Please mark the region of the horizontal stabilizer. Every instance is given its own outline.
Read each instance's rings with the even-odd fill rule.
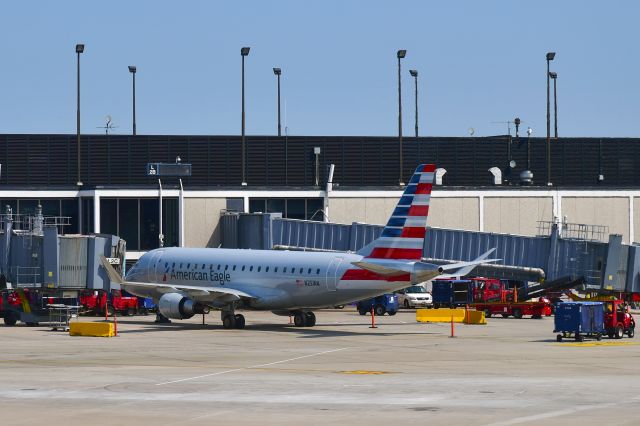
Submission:
[[[461,277],[465,276],[472,272],[478,265],[486,263],[490,263],[499,261],[502,259],[487,259],[489,255],[495,251],[495,248],[492,248],[477,258],[472,261],[455,263],[447,265],[443,265],[440,267],[443,272],[448,272],[448,273],[441,275],[440,278],[444,278]]]

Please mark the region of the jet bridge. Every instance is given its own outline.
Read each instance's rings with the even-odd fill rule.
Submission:
[[[557,223],[544,223],[539,227],[540,235],[534,237],[440,228],[429,228],[426,235],[423,256],[427,262],[444,264],[453,261],[471,261],[492,247],[497,251],[491,256],[503,260],[491,265],[480,265],[476,274],[502,278],[529,281],[550,281],[563,280],[582,281],[588,289],[624,292],[640,292],[640,246],[622,244],[621,235],[608,235],[608,242],[597,240],[604,238],[602,229],[594,230],[584,225],[577,226],[586,232],[575,233],[567,232],[563,238],[563,230],[573,229],[571,224]],[[384,226],[359,223],[339,224],[281,218],[281,214],[257,213],[232,213],[224,212],[221,218],[222,247],[231,248],[274,249],[340,251],[356,251],[377,238]]]

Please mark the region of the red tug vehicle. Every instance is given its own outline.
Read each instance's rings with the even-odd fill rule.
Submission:
[[[82,307],[81,314],[88,314],[101,315],[105,314],[105,305],[107,310],[107,315],[113,315],[114,311],[119,314],[133,316],[138,312],[138,298],[134,296],[124,296],[120,290],[112,290],[107,304],[107,293],[102,291],[93,291],[89,290],[81,292],[79,299],[79,303]]]
[[[626,334],[629,338],[633,338],[635,333],[635,321],[631,314],[628,311],[626,303],[622,300],[603,301],[605,307],[604,318],[604,329],[609,338],[621,339]]]

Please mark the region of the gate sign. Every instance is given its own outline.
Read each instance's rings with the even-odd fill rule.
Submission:
[[[147,163],[147,167],[146,172],[147,176],[154,177],[186,177],[191,176],[192,172],[192,165],[188,163]]]

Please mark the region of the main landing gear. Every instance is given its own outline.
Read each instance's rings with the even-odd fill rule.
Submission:
[[[296,311],[294,314],[294,325],[297,327],[311,327],[315,326],[316,322],[316,318],[314,313],[310,312]]]
[[[221,310],[221,317],[224,329],[241,329],[245,328],[245,317],[241,314],[235,314],[233,310]]]

